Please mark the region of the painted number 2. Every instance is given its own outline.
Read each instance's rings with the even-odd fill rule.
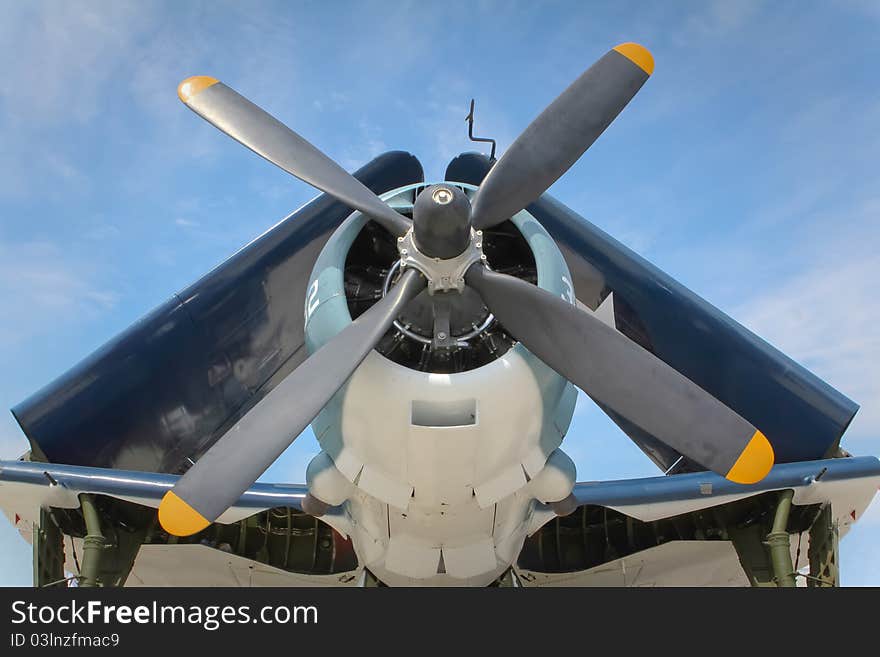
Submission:
[[[306,321],[310,318],[312,314],[319,304],[318,291],[319,284],[317,279],[315,279],[310,286],[308,293],[306,307]]]

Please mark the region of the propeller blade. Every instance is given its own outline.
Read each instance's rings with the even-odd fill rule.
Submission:
[[[473,201],[472,224],[479,229],[491,227],[511,217],[539,197],[580,158],[624,108],[653,72],[654,64],[652,54],[636,43],[624,43],[608,52],[578,78],[538,116],[510,146],[486,176]]]
[[[223,83],[209,76],[193,76],[183,81],[178,88],[178,95],[184,104],[214,126],[254,152],[292,175],[333,196],[347,205],[362,212],[379,223],[396,236],[403,236],[410,227],[410,222],[387,205],[365,186],[318,149],[279,121]]]
[[[405,272],[396,287],[299,366],[211,447],[163,498],[158,513],[161,526],[172,535],[185,536],[201,531],[228,509],[284,451],[343,385],[384,334],[401,311],[426,285],[424,277],[413,269]]]
[[[466,282],[481,295],[488,308],[511,334],[540,359],[593,398],[691,459],[737,483],[750,484],[761,480],[775,463],[772,446],[763,434],[735,412],[654,355],[583,310],[536,286],[511,276],[493,272],[476,262],[466,273]]]

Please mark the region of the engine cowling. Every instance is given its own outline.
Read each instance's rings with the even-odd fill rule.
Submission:
[[[311,495],[329,502],[347,498],[348,516],[358,521],[342,530],[349,532],[366,564],[389,583],[397,578],[491,578],[512,559],[521,544],[534,506],[533,501],[554,502],[568,496],[574,483],[574,465],[558,448],[574,414],[576,389],[514,340],[483,306],[479,297],[455,299],[449,323],[451,340],[437,341],[430,315],[437,312],[431,295],[425,290],[388,333],[311,425],[323,450],[310,467]],[[319,348],[383,295],[400,264],[394,239],[356,212],[330,237],[312,272],[305,305],[306,343],[311,352]],[[555,243],[534,218],[524,211],[483,235],[488,265],[528,280],[573,302],[569,271]],[[397,210],[407,215],[425,183],[392,190],[382,198]],[[442,559],[443,573],[437,574],[441,552],[450,554]],[[477,188],[455,183],[469,195]],[[376,505],[388,505],[387,513],[376,511]],[[341,473],[323,474],[330,467]]]

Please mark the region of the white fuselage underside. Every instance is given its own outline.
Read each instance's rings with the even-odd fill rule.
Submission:
[[[311,495],[328,503],[343,505],[345,519],[326,520],[351,537],[361,563],[388,585],[487,585],[507,569],[518,555],[526,534],[548,519],[535,502],[559,501],[571,492],[575,479],[574,465],[558,448],[569,418],[557,422],[557,409],[570,401],[575,389],[524,350],[514,348],[493,363],[465,373],[431,374],[403,367],[374,352],[368,356],[314,427],[323,451],[309,466],[308,481]]]

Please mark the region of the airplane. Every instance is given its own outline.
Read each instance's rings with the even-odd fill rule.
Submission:
[[[880,460],[849,455],[839,444],[859,406],[545,192],[607,128],[654,72],[654,57],[642,45],[626,43],[613,47],[551,103],[500,156],[466,152],[451,161],[442,181],[426,182],[419,160],[407,152],[388,151],[351,175],[292,130],[216,78],[196,75],[181,82],[177,95],[190,110],[263,158],[323,192],[11,411],[31,444],[20,460],[0,462],[0,507],[33,548],[35,586],[667,586],[839,586],[838,542],[871,502],[880,482]],[[579,388],[661,469],[655,478],[577,483],[575,465],[561,448],[571,423]],[[258,478],[310,424],[320,446],[300,485],[257,483]]]

